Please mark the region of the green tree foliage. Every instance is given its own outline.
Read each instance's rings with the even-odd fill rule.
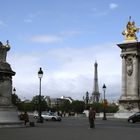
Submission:
[[[119,107],[113,103],[111,104],[109,104],[107,108],[107,113],[116,113],[119,109]]]
[[[18,105],[18,108],[19,110],[24,112],[25,111],[34,111],[34,107],[31,101],[25,101],[27,100],[23,101]]]
[[[85,110],[83,109],[88,109],[91,107],[89,106],[94,106],[94,109],[95,107],[97,113],[103,112],[104,107],[103,103],[99,103],[87,104],[85,107],[85,103],[82,101],[77,100],[72,102],[71,104],[69,100],[61,100],[61,102],[59,103],[57,107],[53,108],[50,109],[55,111],[57,110],[61,110],[63,112],[70,112],[81,113]],[[16,94],[12,94],[12,102],[16,107],[17,105],[18,110],[23,111],[31,111],[38,110],[39,102],[39,96],[37,95],[32,98],[32,100],[27,102],[28,101],[21,101],[21,100]],[[109,113],[116,113],[118,110],[118,106],[113,103],[111,104],[112,103],[107,103],[106,108],[106,112]],[[48,110],[49,108],[47,106],[47,102],[45,100],[44,96],[41,96],[41,105],[42,111]]]
[[[93,106],[95,109],[97,113],[103,112],[105,106],[105,108],[107,113],[116,113],[118,110],[118,106],[113,103],[111,104],[112,103],[109,104],[108,102],[108,104],[104,106],[104,104],[102,103],[92,103],[94,104],[89,104],[88,106],[88,110],[90,106]]]
[[[31,102],[33,110],[38,110],[39,102],[39,96],[37,95],[33,97]],[[42,111],[45,111],[47,108],[47,102],[45,100],[44,96],[41,96],[41,107]]]
[[[70,112],[71,110],[71,105],[69,100],[62,100],[59,106],[59,110],[61,110],[63,112]]]
[[[89,106],[93,106],[95,109],[97,113],[103,112],[103,104],[101,103],[94,103]]]
[[[16,107],[17,105],[18,110],[23,111],[31,111],[38,110],[39,102],[39,96],[37,95],[33,97],[31,101],[28,101],[24,100],[26,101],[21,101],[21,100],[16,94],[12,94],[12,102]],[[41,107],[42,111],[45,111],[47,108],[47,104],[44,98],[44,96],[41,96]]]
[[[18,106],[21,102],[20,98],[15,94],[12,94],[11,98],[12,100],[12,104],[16,106]]]
[[[78,113],[82,113],[84,111],[85,107],[85,103],[83,101],[75,100],[77,101],[73,101],[71,104],[71,108],[73,112]]]

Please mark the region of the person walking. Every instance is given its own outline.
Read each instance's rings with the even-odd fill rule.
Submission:
[[[25,111],[23,115],[24,120],[24,124],[26,127],[26,123],[29,122],[29,117],[27,112]]]
[[[96,112],[94,108],[95,107],[90,107],[89,114],[89,120],[90,128],[95,128],[95,123],[94,123]]]

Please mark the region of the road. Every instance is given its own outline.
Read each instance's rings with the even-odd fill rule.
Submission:
[[[98,119],[95,120],[95,124],[96,128],[94,129],[89,129],[88,119],[84,117],[69,117],[65,118],[62,118],[64,119],[60,122],[45,121],[42,125],[37,123],[35,127],[31,127],[27,126],[26,128],[1,128],[0,131],[0,140],[58,140],[103,140],[101,139],[108,140],[139,140],[140,138],[140,123],[132,124],[128,123],[126,120],[118,119],[110,119],[106,120]]]

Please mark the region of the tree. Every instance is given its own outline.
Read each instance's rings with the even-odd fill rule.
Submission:
[[[116,113],[119,109],[119,107],[113,103],[111,104],[109,104],[107,108],[107,112],[110,113]]]
[[[95,109],[97,113],[103,112],[103,104],[102,103],[98,103],[95,102],[89,106],[93,106]]]
[[[70,112],[71,110],[71,105],[69,100],[62,100],[59,106],[59,109],[63,112]]]
[[[18,106],[21,102],[21,99],[17,96],[19,95],[14,94],[13,93],[11,97],[12,101],[12,104],[18,107]]]
[[[91,107],[92,105],[95,109],[97,113],[103,112],[104,106],[105,108],[107,113],[116,113],[118,110],[118,106],[114,104],[109,104],[106,100],[104,104],[104,102],[100,103],[96,103],[90,104]]]
[[[33,97],[31,103],[33,107],[33,110],[38,110],[39,102],[39,95],[37,95]],[[47,108],[47,102],[45,100],[44,96],[41,96],[41,107],[42,111],[45,111]]]
[[[85,107],[85,103],[83,101],[75,100],[77,101],[73,101],[71,104],[72,111],[76,113],[82,113],[83,112]]]

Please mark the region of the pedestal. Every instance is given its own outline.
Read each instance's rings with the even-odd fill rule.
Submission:
[[[23,122],[19,120],[17,108],[16,110],[16,107],[12,106],[0,106],[0,128],[11,127],[24,127]]]

